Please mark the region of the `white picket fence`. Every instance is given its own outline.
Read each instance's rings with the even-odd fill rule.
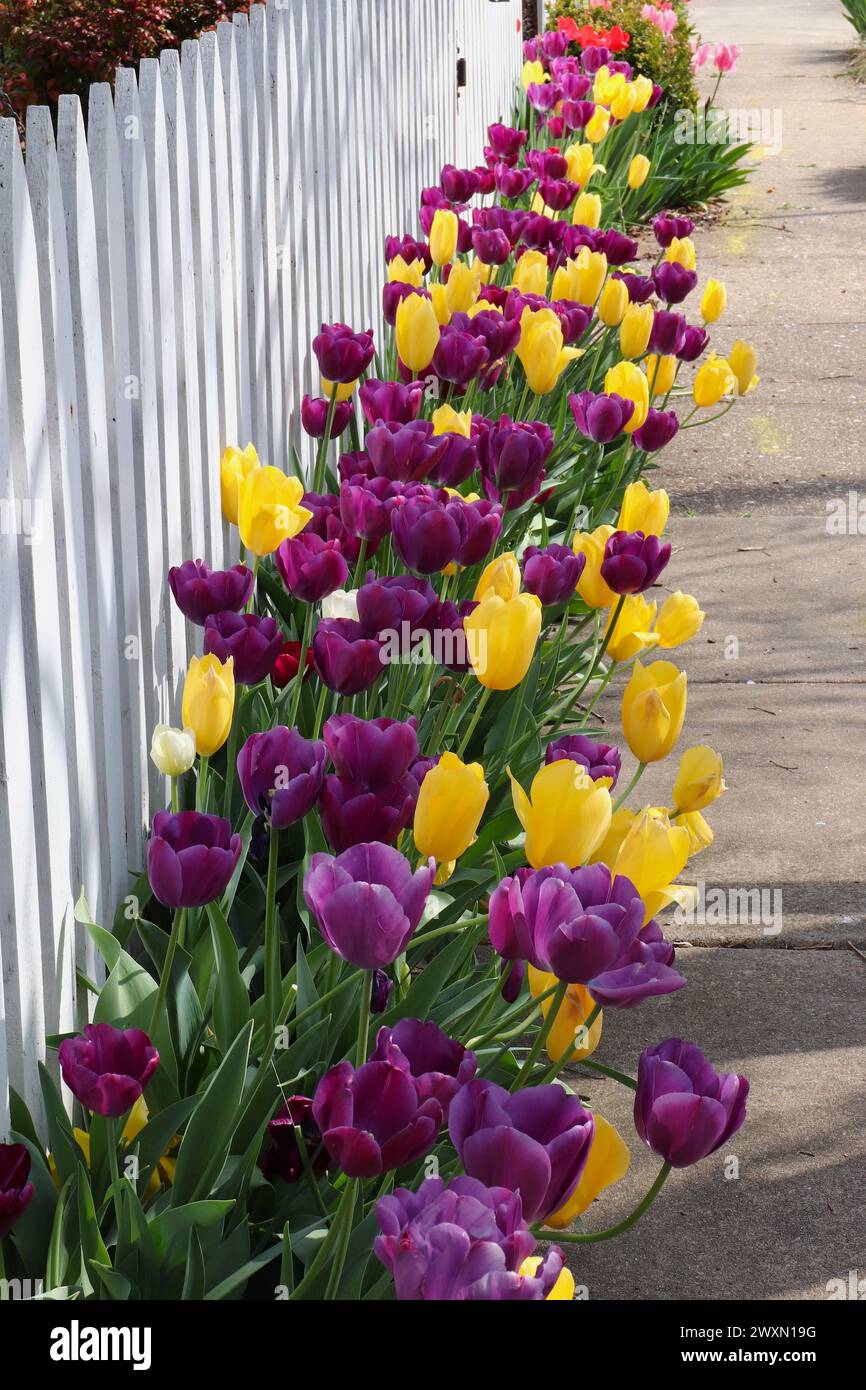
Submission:
[[[83,886],[95,919],[108,925],[140,866],[151,810],[164,804],[165,788],[147,759],[154,723],[179,721],[179,689],[194,640],[167,594],[168,565],[201,555],[214,567],[233,561],[219,507],[218,462],[225,444],[254,442],[262,458],[286,468],[291,443],[305,451],[298,418],[301,396],[314,387],[309,342],[322,321],[379,326],[384,235],[417,231],[418,196],[445,163],[479,163],[488,122],[509,116],[520,55],[519,0],[273,0],[169,52],[90,90],[86,123],[77,97],[60,97],[56,137],[47,108],[28,110],[25,160],[14,120],[0,120],[0,973],[0,1137],[8,1130],[8,1084],[38,1109],[37,1060],[45,1054],[44,1037],[76,1027],[88,1005],[76,973],[92,978],[99,968],[71,909]],[[457,52],[466,62],[466,86],[457,97]]]

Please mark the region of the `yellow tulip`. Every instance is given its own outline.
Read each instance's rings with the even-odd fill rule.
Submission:
[[[624,493],[616,529],[631,532],[641,530],[646,536],[653,535],[658,537],[663,534],[669,515],[670,505],[669,496],[664,489],[651,490],[641,479],[628,485]]]
[[[635,94],[634,112],[639,113],[645,111],[653,92],[653,84],[650,78],[643,75],[639,75],[630,83]]]
[[[153,731],[150,755],[151,759],[160,772],[165,776],[176,777],[182,775],[192,767],[196,753],[196,740],[192,728],[177,729],[170,726],[158,724]]]
[[[727,293],[725,284],[715,279],[708,279],[702,296],[700,308],[701,315],[705,323],[712,323],[717,321],[725,310],[727,302]]]
[[[688,829],[670,821],[663,809],[646,807],[635,819],[623,839],[616,855],[608,865],[614,875],[624,875],[634,884],[645,905],[645,922],[651,920],[657,912],[673,901],[683,902],[688,900],[690,889],[673,882],[688,862],[690,839]]]
[[[249,444],[242,451],[235,446],[228,446],[223,454],[220,465],[221,503],[222,511],[226,520],[236,526],[238,518],[238,488],[240,483],[251,471],[260,467],[260,462],[253,444]]]
[[[705,408],[713,407],[726,395],[733,394],[737,388],[737,380],[727,360],[723,358],[719,358],[713,353],[699,369],[693,382],[693,397],[696,405]]]
[[[743,340],[738,339],[733,344],[729,354],[729,365],[736,379],[739,396],[743,396],[758,385],[760,378],[756,375],[757,355],[754,347]]]
[[[625,75],[621,72],[612,72],[607,65],[603,65],[596,73],[593,90],[593,96],[596,101],[608,107],[627,87]]]
[[[398,307],[396,317],[396,340],[398,356],[410,372],[417,373],[426,369],[431,362],[440,338],[440,325],[432,301],[421,295],[413,294],[403,299]]]
[[[585,127],[584,132],[586,139],[594,144],[600,143],[607,135],[610,125],[610,114],[602,105],[597,105],[594,113]]]
[[[607,653],[617,662],[629,661],[658,644],[659,637],[651,630],[656,613],[656,604],[648,602],[642,594],[626,596],[613,629],[613,635],[607,642]],[[614,606],[610,611],[605,628],[605,637],[610,630],[617,610]]]
[[[630,1152],[625,1142],[614,1127],[600,1115],[595,1114],[593,1138],[588,1157],[578,1185],[565,1204],[556,1212],[545,1220],[545,1226],[561,1230],[571,1225],[606,1188],[625,1177],[630,1165]]]
[[[652,394],[656,397],[667,395],[675,383],[679,363],[677,358],[671,354],[659,356],[651,353],[644,361],[642,365],[646,373]]]
[[[458,860],[475,839],[479,823],[489,798],[489,791],[481,764],[466,764],[454,753],[445,751],[423,779],[415,811],[413,830],[416,847],[422,856],[432,856],[440,863],[446,864]]]
[[[699,812],[712,803],[725,789],[722,758],[708,745],[696,745],[686,750],[682,755],[672,794],[675,808],[680,812],[686,813]]]
[[[626,82],[623,87],[616,93],[610,103],[611,116],[620,122],[626,119],[633,113],[636,99],[634,89]]]
[[[522,86],[526,89],[533,84],[539,84],[551,80],[549,75],[540,61],[528,61],[524,63],[521,75]]]
[[[145,1199],[154,1196],[162,1186],[169,1187],[173,1184],[177,1160],[171,1156],[179,1146],[182,1137],[176,1133],[156,1163],[144,1193]],[[150,1116],[144,1099],[141,1095],[131,1109],[121,1135],[121,1143],[125,1147],[133,1143],[148,1122]],[[87,1131],[74,1127],[72,1131],[73,1138],[84,1156],[86,1166],[90,1169],[91,1157],[91,1136]],[[62,1186],[53,1153],[49,1152],[48,1159],[49,1171],[59,1191]]]
[[[683,724],[687,699],[687,675],[672,663],[665,661],[656,661],[645,667],[637,660],[623,696],[622,711],[623,730],[630,749],[639,762],[646,764],[656,762],[668,756],[678,740]]]
[[[614,327],[619,326],[629,306],[629,299],[626,283],[620,278],[611,278],[605,284],[600,297],[598,307],[598,315],[601,321],[608,327]]]
[[[246,548],[259,557],[270,554],[285,540],[294,537],[306,526],[313,513],[300,504],[305,491],[299,479],[287,475],[277,468],[268,465],[252,471],[239,485],[238,524],[241,538]]]
[[[711,828],[700,811],[680,813],[676,819],[676,823],[687,830],[689,837],[689,853],[690,857],[704,850],[712,844],[714,836]]]
[[[590,1027],[586,1029],[586,1021],[596,1008],[595,1002],[586,987],[580,984],[569,984],[547,1038],[546,1051],[551,1062],[563,1061],[567,1057],[568,1061],[575,1062],[591,1055],[597,1048],[600,1041],[603,1023],[603,1013],[599,1012]],[[532,997],[537,998],[559,983],[555,975],[538,970],[530,964],[528,968],[528,983]],[[555,999],[550,995],[541,1005],[543,1017],[547,1018]]]
[[[679,238],[674,236],[666,253],[666,260],[670,263],[678,263],[688,270],[694,270],[696,266],[696,251],[693,241],[688,237]]]
[[[235,682],[232,656],[224,665],[215,655],[209,654],[202,657],[192,656],[185,679],[182,698],[182,715],[184,727],[193,730],[197,753],[203,757],[210,757],[226,742],[231,726],[235,700]]]
[[[610,867],[614,864],[622,844],[637,819],[636,814],[624,805],[613,811],[610,827],[604,839],[591,856],[591,863],[604,863]]]
[[[563,1268],[551,1290],[547,1295],[545,1301],[573,1301],[575,1292],[575,1283],[573,1275],[568,1268]],[[542,1256],[527,1256],[520,1266],[519,1273],[520,1277],[530,1277],[535,1275],[542,1261]]]
[[[521,573],[519,564],[513,552],[505,552],[489,562],[480,576],[473,596],[476,601],[480,601],[488,592],[492,591],[501,598],[508,601],[516,597],[521,591]]]
[[[521,318],[521,336],[515,352],[524,369],[530,389],[540,395],[546,395],[555,388],[563,371],[576,359],[582,355],[582,350],[564,345],[562,326],[556,314],[550,310],[534,311],[526,307]]]
[[[596,609],[609,607],[617,603],[618,597],[609,587],[601,576],[601,567],[604,557],[606,542],[613,533],[614,529],[611,525],[602,525],[589,533],[577,533],[572,542],[572,549],[576,555],[582,554],[587,558],[577,586],[577,593],[588,606]]]
[[[424,262],[420,259],[415,259],[411,263],[406,261],[403,256],[398,254],[388,263],[387,276],[389,283],[397,282],[410,284],[417,288],[422,287],[424,275]]]
[[[550,294],[551,301],[568,300],[575,300],[577,292],[579,271],[576,260],[568,258],[564,265],[559,266],[554,274]]]
[[[705,616],[694,597],[677,590],[664,601],[655,626],[661,648],[668,649],[681,645],[693,638],[701,629]]]
[[[644,155],[636,154],[632,159],[629,166],[627,179],[629,187],[633,190],[637,190],[645,183],[651,168],[650,160]]]
[[[577,302],[587,306],[593,306],[600,293],[607,274],[608,264],[606,255],[602,252],[593,252],[587,247],[581,247],[576,262],[577,272],[574,298]]]
[[[481,284],[481,275],[478,269],[463,262],[454,262],[451,267],[447,283],[447,302],[451,312],[466,312],[478,298]]]
[[[494,592],[488,591],[475,608],[464,620],[470,663],[479,682],[488,689],[505,691],[515,688],[525,676],[532,662],[541,628],[541,603],[535,595],[521,593],[510,599],[504,599]]]
[[[448,303],[448,294],[447,285],[440,282],[435,282],[430,285],[430,294],[436,319],[439,325],[443,326],[449,323],[451,316],[451,310]],[[471,306],[470,314],[475,306]]]
[[[588,184],[593,174],[602,168],[595,163],[593,146],[589,143],[581,144],[574,143],[563,152],[568,165],[567,176],[569,180],[584,187]]]
[[[531,294],[543,296],[546,292],[549,267],[547,257],[542,252],[535,250],[526,250],[520,257],[516,265],[512,287],[518,289],[523,294]]]
[[[648,345],[654,321],[654,309],[651,303],[631,303],[627,308],[620,327],[620,348],[624,358],[636,358],[642,356]]]
[[[649,408],[649,388],[646,376],[634,362],[625,360],[608,369],[604,382],[604,390],[607,395],[616,394],[632,401],[635,407],[631,418],[624,427],[626,433],[631,434],[645,422]]]
[[[580,193],[575,202],[572,218],[573,225],[583,225],[594,229],[600,226],[602,208],[600,195],[584,191]]]
[[[437,208],[432,219],[429,241],[431,259],[436,265],[441,266],[452,262],[456,251],[459,229],[459,221],[457,216],[451,209]]]
[[[469,438],[471,430],[472,418],[471,410],[460,412],[456,411],[450,404],[445,403],[437,408],[431,415],[431,421],[434,426],[434,436],[453,433]]]
[[[514,807],[525,832],[525,855],[530,865],[536,869],[562,862],[570,868],[586,863],[607,833],[610,826],[612,810],[608,779],[592,780],[583,767],[571,760],[564,759],[542,767],[535,775],[528,796],[509,771]]]
[[[347,383],[333,383],[321,375],[320,382],[322,395],[329,400],[335,395],[338,402],[343,402],[350,399],[357,385],[357,380]]]

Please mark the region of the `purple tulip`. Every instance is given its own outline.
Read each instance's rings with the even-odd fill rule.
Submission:
[[[366,720],[350,714],[333,715],[325,724],[323,734],[328,753],[339,777],[349,779],[373,787],[399,782],[419,755],[417,732],[417,719],[413,716],[406,722],[384,717]]]
[[[632,438],[636,447],[646,452],[655,452],[668,444],[677,434],[679,426],[678,417],[674,411],[661,412],[651,408],[643,425],[634,432]]]
[[[567,52],[570,40],[566,34],[557,30],[550,30],[543,33],[540,38],[541,51],[545,59],[550,60],[563,56]]]
[[[488,1187],[470,1177],[456,1177],[446,1186],[441,1178],[427,1178],[415,1192],[403,1187],[377,1201],[376,1215],[382,1234],[374,1241],[374,1255],[393,1275],[397,1301],[541,1301],[548,1298],[563,1268],[562,1252],[557,1246],[548,1247],[535,1275],[520,1275],[522,1264],[535,1248],[535,1240],[523,1219],[520,1194],[501,1187]]]
[[[687,1167],[714,1152],[727,1142],[743,1123],[750,1082],[740,1074],[718,1074],[696,1045],[677,1038],[670,1038],[642,1052],[639,1062],[634,1111],[635,1125],[639,1136],[655,1154],[676,1168]]]
[[[518,422],[503,414],[497,423],[485,421],[478,434],[478,452],[484,490],[489,500],[503,503],[505,510],[512,510],[538,494],[544,477],[544,469],[553,447],[553,434],[549,426],[538,421]]]
[[[643,927],[627,952],[618,960],[613,968],[596,976],[589,984],[589,990],[596,1003],[608,1008],[633,1008],[648,998],[671,993],[685,986],[686,982],[672,967],[675,960],[675,949],[664,937],[656,922],[652,921]]]
[[[383,1027],[379,1031],[371,1060],[389,1062],[407,1071],[413,1077],[421,1100],[432,1097],[440,1103],[446,1122],[451,1102],[459,1089],[473,1079],[477,1069],[477,1057],[461,1043],[448,1037],[432,1022],[422,1022],[413,1018],[403,1018],[392,1028]]]
[[[696,287],[698,280],[697,271],[689,270],[677,262],[664,262],[654,269],[652,276],[657,293],[668,305],[681,303]]]
[[[626,235],[613,228],[604,231],[598,249],[605,254],[610,265],[619,266],[634,260],[638,253],[639,245],[637,240]]]
[[[475,1079],[460,1089],[452,1102],[449,1117],[449,1135],[461,1159],[466,1174],[484,1183],[519,1191],[527,1221],[542,1220],[565,1204],[580,1180],[594,1135],[594,1121],[577,1096],[569,1095],[558,1085],[543,1085],[510,1093],[487,1079]]]
[[[208,617],[205,623],[203,650],[205,655],[214,654],[222,664],[231,656],[234,660],[234,677],[237,683],[249,686],[257,685],[269,675],[283,648],[284,636],[275,619],[254,614],[225,611]]]
[[[81,1035],[63,1040],[59,1049],[59,1063],[64,1082],[87,1110],[113,1119],[124,1115],[140,1097],[159,1063],[159,1055],[147,1034],[139,1029],[121,1030],[106,1023],[88,1024]]]
[[[390,846],[374,842],[357,844],[336,857],[321,853],[314,855],[303,885],[305,899],[316,917],[322,935],[334,952],[360,969],[375,969],[390,964],[403,952],[418,926],[433,879],[436,864],[432,858],[414,873],[405,857]]]
[[[31,1167],[31,1157],[25,1145],[0,1143],[0,1239],[7,1236],[34,1196],[34,1185],[28,1181]]]
[[[614,746],[597,742],[582,734],[559,737],[547,746],[545,757],[546,765],[561,760],[571,760],[582,766],[593,780],[611,777],[611,791],[616,784],[621,770],[621,755],[619,749]]]
[[[535,180],[535,175],[531,169],[513,167],[505,162],[498,162],[494,168],[494,174],[497,192],[504,198],[517,198],[523,196],[529,189]]]
[[[357,600],[359,620],[365,631],[373,636],[385,630],[401,632],[404,621],[412,629],[423,625],[427,613],[436,600],[436,592],[427,580],[409,575],[385,576],[379,579],[371,572],[357,593]]]
[[[702,326],[690,325],[686,328],[683,344],[676,354],[680,361],[692,362],[698,359],[704,352],[709,342],[709,334]]]
[[[543,548],[528,546],[523,555],[523,579],[525,589],[538,597],[544,606],[552,606],[564,603],[572,598],[585,563],[585,556],[575,554],[570,547],[553,543]]]
[[[442,1124],[443,1116],[441,1105],[432,1097],[421,1101],[414,1081],[404,1069],[389,1062],[370,1061],[355,1069],[346,1060],[331,1069],[319,1082],[314,1099],[314,1117],[321,1130],[325,1149],[348,1177],[370,1178],[418,1160],[432,1148]]]
[[[397,256],[401,256],[407,264],[411,264],[414,260],[422,260],[426,274],[431,269],[432,261],[428,243],[417,239],[407,234],[401,237],[389,236],[385,238],[385,262],[389,265]]]
[[[586,47],[582,52],[581,57],[584,70],[587,74],[593,75],[603,66],[610,65],[610,52],[604,45]]]
[[[467,534],[467,523],[460,503],[450,501],[446,493],[431,496],[422,494],[397,498],[391,513],[392,540],[398,556],[407,567],[418,574],[427,575],[438,572],[455,561]]]
[[[599,444],[607,444],[620,435],[633,415],[635,403],[617,394],[597,394],[587,390],[577,394],[569,395],[568,402],[577,427],[581,434]]]
[[[305,395],[302,400],[301,411],[301,423],[304,430],[311,437],[321,439],[325,435],[330,404],[327,399],[319,397],[315,398]],[[336,439],[345,431],[354,415],[354,407],[351,400],[337,402],[334,412],[329,438]]]
[[[438,487],[455,489],[475,472],[478,465],[476,445],[474,440],[456,432],[447,431],[436,437],[445,441],[446,448],[439,458],[430,476],[431,482]]]
[[[564,343],[570,346],[578,342],[584,335],[593,317],[593,312],[592,308],[580,304],[575,301],[559,300],[553,302],[552,307],[556,313],[562,327]]]
[[[406,424],[416,419],[421,408],[424,392],[421,384],[406,386],[398,382],[383,382],[376,379],[369,379],[359,388],[359,397],[364,418],[371,426],[381,421]]]
[[[647,276],[614,272],[611,278],[619,279],[625,284],[630,303],[646,303],[656,292],[656,286],[651,274]]]
[[[462,513],[465,526],[464,538],[456,555],[456,562],[463,567],[470,567],[486,560],[500,536],[502,528],[502,507],[497,503],[481,499],[469,502],[455,497],[448,505],[452,511],[459,509]]]
[[[314,533],[303,532],[282,542],[275,553],[275,564],[289,592],[295,597],[306,603],[318,602],[346,584],[350,572],[342,554],[339,541],[325,541]]]
[[[595,102],[591,100],[580,100],[570,99],[563,102],[562,113],[565,124],[569,130],[574,131],[584,128],[592,118],[595,112],[596,106]]]
[[[327,380],[341,384],[348,384],[360,377],[374,357],[374,336],[372,330],[356,332],[343,323],[336,323],[331,325],[322,324],[320,332],[313,340],[312,346],[322,374]]]
[[[477,172],[473,169],[457,169],[453,164],[446,164],[442,169],[440,175],[440,185],[446,199],[451,203],[463,204],[468,202],[478,190]]]
[[[585,74],[574,71],[563,72],[559,79],[565,101],[580,102],[589,95],[593,84],[590,78]]]
[[[384,669],[381,643],[375,638],[369,637],[358,621],[338,618],[320,621],[313,638],[314,665],[319,677],[328,688],[342,695],[350,696],[369,689]]]
[[[475,253],[479,260],[486,265],[503,265],[511,253],[511,244],[505,232],[500,229],[486,229],[480,226],[473,226],[471,233],[472,245]],[[509,174],[520,172],[508,170]]]
[[[531,150],[527,153],[526,162],[538,178],[562,179],[566,177],[568,169],[568,161],[557,148]]]
[[[224,571],[211,571],[203,560],[187,560],[180,566],[171,568],[168,575],[169,585],[178,608],[189,621],[203,627],[209,616],[229,610],[237,612],[245,607],[253,591],[255,581],[253,572],[243,563]]]
[[[304,1175],[305,1167],[296,1134],[299,1129],[313,1174],[320,1175],[328,1170],[329,1156],[322,1143],[322,1136],[313,1116],[313,1099],[307,1096],[296,1095],[288,1098],[269,1122],[266,1129],[271,1143],[260,1161],[261,1172],[271,1183],[276,1176],[289,1183],[295,1183]]]
[[[550,82],[530,83],[526,90],[527,99],[536,111],[547,112],[557,106],[562,96],[561,88],[557,84]]]
[[[273,830],[279,830],[302,819],[316,804],[323,786],[326,754],[325,746],[321,741],[309,742],[295,729],[277,725],[269,731],[251,734],[244,744],[237,758],[237,770],[245,802],[254,814],[268,813]]]
[[[407,774],[392,784],[369,787],[363,782],[330,775],[325,778],[319,808],[323,831],[332,849],[339,854],[373,839],[384,845],[391,845],[414,816],[418,793],[417,782]]]
[[[403,300],[413,295],[430,298],[429,292],[419,288],[407,282],[390,281],[383,284],[382,299],[383,317],[386,323],[393,327],[396,323],[397,312],[400,304]]]
[[[402,492],[403,485],[382,477],[367,479],[357,474],[353,479],[341,483],[339,501],[341,521],[351,535],[377,545],[390,533],[390,515],[394,498]]]
[[[473,210],[474,223],[488,230],[501,230],[507,236],[512,247],[517,244],[530,215],[525,209],[510,209],[495,205]],[[497,302],[497,298],[507,293],[502,287],[486,284],[483,290],[483,298],[491,302]]]
[[[335,494],[322,494],[306,493],[302,500],[302,505],[313,513],[304,530],[304,535],[315,534],[327,541],[339,541],[341,552],[349,565],[357,561],[360,551],[360,540],[345,526],[340,513],[340,498]],[[368,556],[373,551],[368,547]]]
[[[694,223],[690,218],[682,216],[675,216],[669,213],[663,213],[655,216],[652,221],[652,228],[658,245],[664,249],[668,249],[675,238],[680,239],[691,235],[694,228]]]
[[[495,188],[495,181],[491,170],[484,164],[475,165],[475,170],[477,185],[477,193],[483,196],[494,192]]]
[[[425,420],[416,420],[404,425],[393,422],[380,422],[368,431],[365,442],[375,475],[404,483],[415,482],[428,477],[447,447],[440,437],[435,436],[432,423]]]
[[[451,323],[442,327],[438,344],[431,362],[431,369],[440,380],[449,382],[463,390],[479,373],[488,361],[488,351],[483,338],[462,331]]]
[[[617,531],[608,538],[600,570],[601,577],[611,590],[620,595],[643,593],[654,584],[670,559],[671,543],[662,544],[657,536],[646,536],[640,531],[633,532]]]
[[[569,207],[580,191],[579,185],[566,179],[558,179],[544,178],[539,181],[538,191],[545,206],[557,211],[562,211]]]
[[[492,372],[518,344],[521,331],[519,319],[506,318],[504,314],[491,310],[483,310],[470,318],[467,314],[455,313],[452,318],[451,324],[483,341],[487,349],[488,359],[480,379],[480,383],[484,389],[491,383]]]
[[[528,137],[528,131],[513,128],[497,122],[489,126],[487,131],[488,139],[492,148],[500,159],[518,159],[522,148],[526,145]]]
[[[665,355],[676,355],[680,350],[684,343],[688,326],[684,316],[672,311],[657,308],[654,313],[653,325],[648,347],[650,352]]]
[[[147,849],[147,865],[148,877],[155,896],[166,906],[172,908],[201,906],[220,897],[230,881],[241,852],[241,840],[226,819],[193,811],[175,813],[160,811],[154,815],[151,837]]]

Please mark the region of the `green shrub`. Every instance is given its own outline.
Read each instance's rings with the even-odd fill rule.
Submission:
[[[675,0],[679,21],[671,36],[666,39],[653,24],[641,17],[643,0],[615,0],[609,10],[586,6],[583,0],[553,0],[548,9],[548,28],[556,28],[559,17],[573,18],[579,26],[588,23],[597,28],[609,28],[618,23],[631,37],[629,48],[620,56],[630,62],[637,71],[663,87],[666,98],[673,106],[694,108],[699,99],[691,68],[689,41],[691,30],[686,6]]]

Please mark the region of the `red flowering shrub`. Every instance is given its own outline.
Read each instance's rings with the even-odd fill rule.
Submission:
[[[248,10],[249,0],[5,0],[0,6],[0,85],[12,106],[20,112],[31,102],[55,105],[60,94],[73,93],[85,99],[90,83],[113,80],[116,66],[136,64],[141,58],[156,56],[162,48],[174,47],[234,13]]]

